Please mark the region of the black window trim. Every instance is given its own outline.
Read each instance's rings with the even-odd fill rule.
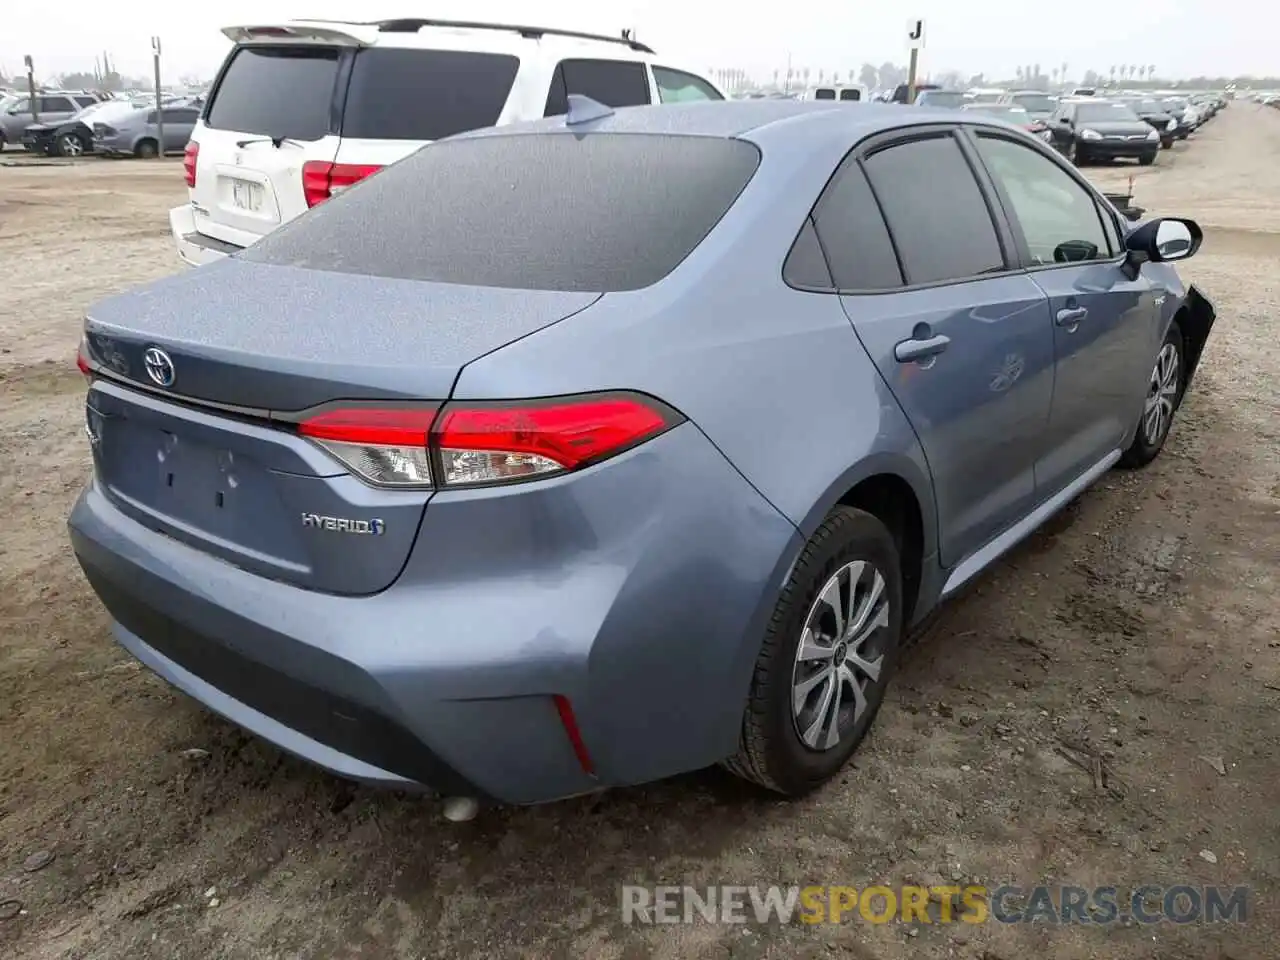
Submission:
[[[976,149],[963,133],[961,123],[935,123],[897,127],[872,134],[857,143],[834,167],[797,231],[797,235],[781,265],[784,283],[796,291],[841,296],[881,296],[913,291],[960,285],[1026,273],[1023,251],[1019,246],[989,173],[976,155]],[[864,161],[872,154],[916,140],[934,138],[947,135],[957,143],[975,179],[993,225],[1005,264],[1005,270],[967,277],[913,284],[905,281],[901,286],[870,290],[835,287],[833,274],[831,286],[819,289],[789,283],[785,276],[786,261],[808,219],[816,222],[817,208],[835,179],[848,163],[857,163],[866,177]],[[904,281],[907,276],[893,231],[884,215],[882,203],[869,177],[867,181],[885,224]],[[829,257],[823,250],[831,274]]]
[[[1005,214],[1005,218],[1015,239],[1017,255],[1024,272],[1031,273],[1101,265],[1118,265],[1127,259],[1127,251],[1123,248],[1126,232],[1114,217],[1110,204],[1078,170],[1066,163],[1056,151],[1050,149],[1040,141],[1001,129],[973,123],[963,131],[961,138],[969,142],[975,162],[981,164]],[[1053,163],[1086,192],[1094,202],[1100,226],[1109,243],[1115,235],[1119,237],[1120,249],[1116,255],[1092,260],[1048,264],[1036,262],[1032,256],[1020,223],[1014,213],[1011,199],[987,169],[976,144],[979,137],[1004,140],[1036,151]],[[1115,227],[1114,234],[1107,231],[1103,217],[1110,217]]]

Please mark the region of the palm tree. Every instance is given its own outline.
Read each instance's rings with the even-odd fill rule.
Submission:
[[[1064,83],[1067,81],[1068,69],[1069,64],[1067,62],[1063,62],[1061,66],[1061,78]]]
[[[1148,65],[1148,77],[1153,79],[1156,67],[1153,65]]]
[[[1016,76],[1019,81],[1022,81],[1024,74],[1023,67],[1019,66],[1016,70]]]
[[[1109,73],[1110,77],[1112,83],[1114,83],[1115,76],[1117,69],[1116,65],[1111,65],[1109,69]]]
[[[1055,66],[1052,70],[1053,82],[1056,87],[1058,84],[1060,72],[1059,68]]]
[[[1034,66],[1034,79],[1038,81],[1041,76],[1041,66],[1038,62]]]

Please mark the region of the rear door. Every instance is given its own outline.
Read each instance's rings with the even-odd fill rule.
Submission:
[[[942,561],[954,567],[1024,515],[1035,501],[1034,464],[1049,415],[1053,389],[1053,335],[1046,296],[1032,280],[1011,268],[1009,227],[993,209],[965,148],[950,128],[932,128],[882,137],[845,164],[816,212],[816,225],[852,325],[917,433],[935,481]]]
[[[1057,370],[1052,410],[1036,472],[1042,498],[1057,492],[1118,448],[1139,418],[1151,368],[1162,336],[1156,299],[1163,294],[1141,270],[1132,278],[1125,272],[1118,223],[1072,169],[1033,146],[996,130],[973,130],[974,142],[1010,216],[1016,239],[1031,270],[1030,277],[1049,295]]]
[[[190,194],[196,229],[202,234],[242,247],[307,209],[303,191],[302,167],[310,161],[333,162],[339,143],[335,98],[344,64],[352,54],[351,46],[310,43],[247,43],[233,50],[210,94],[198,135],[199,149],[195,184]]]

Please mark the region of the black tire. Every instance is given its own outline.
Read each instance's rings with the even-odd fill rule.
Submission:
[[[1151,153],[1149,154],[1145,154],[1139,157],[1139,161],[1140,165],[1147,166],[1154,164],[1156,157],[1156,153]]]
[[[139,158],[146,159],[155,158],[158,154],[158,145],[156,141],[151,139],[146,139],[139,142],[135,148],[135,156]]]
[[[744,717],[738,752],[723,764],[731,773],[789,797],[800,797],[826,783],[844,767],[872,724],[896,667],[903,628],[902,576],[898,551],[890,531],[874,515],[852,508],[839,506],[831,512],[806,545],[775,608],[756,665]],[[808,693],[814,699],[813,713],[793,708],[797,653],[807,623],[814,617],[834,626],[830,608],[818,598],[831,579],[856,560],[881,576],[888,605],[883,627],[865,633],[867,659],[879,658],[880,669],[874,680],[863,673],[866,706],[859,715],[855,704],[846,702],[853,693],[847,685],[840,688],[844,697],[834,712],[838,740],[833,746],[816,749],[804,743],[798,728],[820,712],[831,717],[831,711],[818,704],[827,686],[822,682]],[[824,635],[819,644],[827,643],[841,662],[846,644],[832,642]],[[856,598],[869,595],[860,591],[851,596],[850,607],[856,609]],[[808,715],[802,722],[796,712]]]
[[[1164,447],[1174,417],[1181,403],[1185,387],[1185,365],[1184,342],[1179,325],[1174,321],[1171,325],[1153,363],[1150,381],[1134,439],[1117,464],[1122,468],[1133,469],[1144,467],[1156,458]],[[1160,389],[1162,360],[1171,346],[1173,353],[1172,367],[1176,382],[1171,393],[1166,393],[1169,403],[1167,411],[1154,433],[1149,429],[1150,420],[1147,405]]]

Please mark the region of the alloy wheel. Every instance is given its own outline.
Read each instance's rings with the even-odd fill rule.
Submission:
[[[881,677],[890,632],[890,606],[884,578],[874,565],[865,561],[853,561],[839,568],[825,583],[808,613],[797,649],[792,680],[792,715],[796,732],[807,748],[824,752],[837,746],[863,716],[868,707],[867,689]]]
[[[68,134],[64,136],[60,143],[60,149],[63,156],[72,157],[78,157],[82,155],[84,151],[83,143],[78,136]]]
[[[1148,445],[1154,446],[1160,443],[1171,424],[1179,387],[1180,365],[1177,347],[1172,343],[1165,343],[1158,355],[1152,373],[1144,408],[1143,425],[1144,437]]]

